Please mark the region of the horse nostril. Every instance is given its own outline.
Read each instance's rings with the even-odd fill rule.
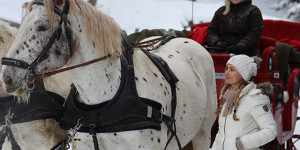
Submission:
[[[11,85],[12,83],[12,78],[8,75],[7,74],[4,78],[4,81],[6,85]]]

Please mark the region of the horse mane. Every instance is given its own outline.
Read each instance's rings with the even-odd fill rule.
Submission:
[[[84,26],[86,30],[86,37],[91,41],[95,42],[95,47],[99,50],[104,50],[105,55],[110,54],[119,56],[122,54],[121,43],[121,33],[122,31],[118,24],[114,20],[114,19],[98,10],[94,7],[88,3],[81,0],[69,0],[70,6],[70,10],[69,15],[76,15],[76,5],[80,9],[83,19]],[[52,27],[55,22],[54,19],[55,14],[53,10],[54,6],[61,8],[65,0],[44,0],[44,4],[49,18],[49,23]],[[31,7],[34,1],[34,0],[28,5]]]
[[[1,57],[5,56],[14,40],[18,31],[18,29],[14,27],[12,27],[9,23],[4,21],[0,19],[0,51]]]

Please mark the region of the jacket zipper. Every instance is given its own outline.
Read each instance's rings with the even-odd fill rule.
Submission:
[[[224,130],[224,138],[222,146],[222,149],[224,150],[224,145],[225,141],[226,137],[225,139],[226,135],[226,128],[227,116],[225,117]]]

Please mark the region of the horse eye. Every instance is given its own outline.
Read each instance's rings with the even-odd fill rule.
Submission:
[[[40,25],[39,27],[38,25],[37,31],[46,31],[50,28],[45,26],[45,25]]]

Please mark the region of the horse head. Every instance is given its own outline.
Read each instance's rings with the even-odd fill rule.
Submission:
[[[0,20],[0,57],[3,57],[7,52],[12,42],[13,42],[18,31],[18,29],[9,25],[10,24],[4,21]],[[0,97],[4,97],[8,96],[8,94],[4,92],[2,88],[0,88]],[[0,65],[0,69],[2,66],[3,65]]]
[[[3,89],[8,93],[18,96],[25,96],[30,94],[30,86],[27,82],[33,82],[33,78],[35,75],[44,74],[50,70],[54,70],[64,65],[70,58],[72,54],[72,45],[71,41],[74,41],[74,37],[72,33],[73,32],[66,19],[65,19],[69,11],[69,5],[68,1],[57,1],[47,0],[41,1],[37,0],[30,3],[29,10],[25,17],[24,17],[18,33],[6,56],[2,60],[1,80]]]
[[[33,88],[34,76],[41,75],[55,70],[63,66],[68,66],[80,63],[106,55],[121,56],[121,28],[116,24],[112,18],[104,14],[89,4],[81,0],[34,0],[28,5],[29,11],[25,15],[17,36],[8,53],[2,60],[3,67],[1,71],[1,79],[2,85],[5,91],[11,94],[27,98],[29,98],[30,93],[29,91]]]

